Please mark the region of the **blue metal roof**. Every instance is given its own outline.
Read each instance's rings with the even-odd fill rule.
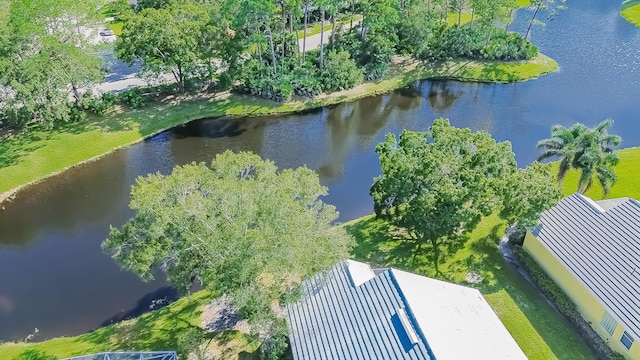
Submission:
[[[386,270],[358,286],[354,284],[348,273],[347,262],[341,262],[325,274],[320,274],[303,283],[303,298],[300,302],[288,305],[286,311],[294,359],[422,359],[426,360],[435,359],[402,294],[391,270]],[[418,338],[418,343],[412,343],[398,314],[398,309],[404,309],[414,332]]]
[[[640,202],[627,198],[608,200],[595,202],[579,194],[575,194],[561,200],[558,204],[541,215],[540,224],[534,229],[533,234],[601,303],[616,320],[622,324],[636,339],[640,338]]]

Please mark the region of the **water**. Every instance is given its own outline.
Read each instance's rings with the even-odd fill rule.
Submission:
[[[525,166],[536,158],[535,143],[548,135],[553,124],[570,125],[579,121],[591,126],[610,116],[616,121],[612,132],[622,135],[625,147],[640,146],[640,86],[640,30],[618,17],[618,2],[592,0],[568,1],[569,9],[543,28],[535,28],[531,40],[560,64],[560,71],[529,82],[506,85],[465,84],[456,82],[426,81],[404,90],[308,113],[277,118],[203,120],[179,127],[90,164],[68,171],[20,193],[16,200],[6,205],[0,216],[0,339],[21,339],[38,328],[37,340],[81,333],[138,310],[167,284],[161,279],[144,284],[134,274],[120,270],[115,262],[100,250],[100,243],[107,237],[110,225],[121,226],[132,214],[128,207],[130,187],[137,176],[157,171],[167,173],[176,164],[210,160],[214,155],[225,150],[252,151],[272,160],[280,167],[306,166],[319,172],[322,183],[329,187],[330,195],[324,200],[336,205],[344,222],[372,212],[372,201],[368,193],[373,178],[380,173],[374,148],[388,132],[399,133],[404,129],[426,130],[436,117],[448,117],[454,125],[491,132],[497,140],[510,140],[520,166]],[[511,28],[521,30],[527,27],[523,12]]]

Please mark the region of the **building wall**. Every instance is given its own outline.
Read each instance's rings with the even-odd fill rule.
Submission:
[[[606,312],[605,309],[591,292],[579,282],[553,254],[534,236],[528,231],[524,242],[523,247],[567,295],[576,305],[585,320],[587,320],[600,336],[608,342],[612,349],[624,355],[629,359],[640,360],[640,339],[635,339],[631,348],[628,351],[620,342],[620,338],[624,330],[619,323],[611,336],[602,328],[601,322]]]

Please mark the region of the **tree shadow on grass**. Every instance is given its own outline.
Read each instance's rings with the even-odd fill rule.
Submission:
[[[417,243],[409,238],[403,233],[386,222],[378,219],[374,215],[368,218],[349,225],[345,225],[345,230],[355,238],[356,244],[352,251],[352,255],[356,260],[366,262],[375,268],[386,267],[393,267],[412,271],[416,270],[424,265],[424,261],[423,257],[413,257],[417,248]]]
[[[24,131],[24,132],[11,136],[0,141],[0,168],[11,166],[19,163],[22,158],[32,152],[44,146],[44,140],[50,139],[50,135],[40,131]]]
[[[95,344],[99,346],[105,346],[105,350],[118,351],[181,351],[178,347],[180,333],[190,327],[197,327],[191,323],[195,315],[199,317],[202,300],[186,298],[181,300],[187,303],[176,306],[168,306],[156,311],[145,314],[140,317],[94,331],[78,337],[78,342]]]
[[[481,238],[470,245],[475,255],[465,260],[469,261],[468,268],[474,271],[479,271],[484,278],[482,282],[476,286],[483,294],[493,294],[503,291],[512,299],[522,314],[549,347],[554,354],[560,358],[569,354],[575,359],[584,358],[584,354],[588,346],[577,333],[567,329],[569,325],[563,317],[547,300],[537,287],[524,278],[512,264],[508,263],[500,252],[498,244],[505,229],[501,226],[493,226],[490,235]],[[566,335],[573,336],[573,340],[561,335],[558,331],[566,331]]]
[[[509,65],[512,64],[517,65],[517,62],[478,62],[476,63],[469,61],[459,64],[457,69],[451,72],[451,77],[461,79],[467,79],[482,82],[492,83],[495,82],[512,82],[522,80],[516,73],[516,69],[512,69]],[[476,73],[478,68],[480,68],[479,73]],[[473,66],[480,63],[480,66]]]
[[[258,346],[252,351],[243,350],[238,351],[239,347],[245,348],[247,347],[246,343],[251,342],[250,336],[239,331],[235,330],[228,330],[212,334],[211,339],[216,342],[216,348],[218,349],[216,358],[225,359],[252,360],[260,359],[260,350]]]

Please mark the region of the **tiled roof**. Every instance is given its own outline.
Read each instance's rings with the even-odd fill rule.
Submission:
[[[532,233],[601,303],[614,318],[626,328],[636,339],[640,338],[640,203],[632,198],[616,199],[596,202],[577,193],[562,200],[554,207],[543,213],[539,224]]]

